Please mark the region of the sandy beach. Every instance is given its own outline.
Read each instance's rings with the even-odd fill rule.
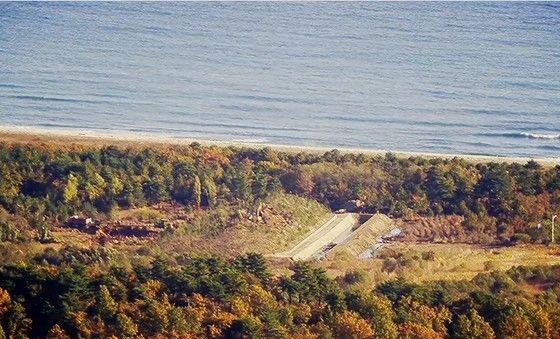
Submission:
[[[357,148],[323,147],[315,146],[304,146],[231,141],[170,137],[153,135],[137,132],[123,132],[113,133],[89,130],[54,130],[17,126],[0,126],[0,142],[38,142],[66,144],[73,143],[99,145],[109,144],[126,146],[173,145],[187,145],[195,142],[205,146],[227,147],[232,146],[237,147],[260,148],[268,147],[285,152],[297,152],[323,153],[335,149],[343,153],[348,153],[372,155],[383,155],[389,152],[401,158],[415,157],[436,158],[461,158],[471,162],[481,163],[490,162],[524,163],[531,160],[536,161],[545,166],[551,166],[560,165],[560,158],[539,158],[490,156],[482,155],[454,154],[403,151],[395,150],[380,150]]]

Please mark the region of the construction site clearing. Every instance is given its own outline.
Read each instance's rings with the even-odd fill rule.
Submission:
[[[77,231],[101,237],[110,237],[116,239],[120,238],[121,239],[132,237],[133,238],[155,238],[165,229],[166,225],[165,220],[158,223],[145,223],[123,224],[119,221],[102,224],[99,220],[94,220],[88,217],[72,216],[63,224],[58,226],[64,228],[73,229]]]
[[[353,256],[364,259],[374,257],[376,251],[384,245],[387,239],[397,236],[402,232],[394,221],[385,215],[381,214],[339,213],[331,215],[332,217],[295,246],[291,250],[273,255],[274,257],[285,258],[289,258],[293,260],[304,260],[321,259],[338,252],[345,252]]]

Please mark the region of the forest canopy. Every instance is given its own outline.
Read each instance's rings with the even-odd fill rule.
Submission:
[[[352,288],[361,279],[360,272],[348,272],[335,280],[311,262],[293,262],[280,273],[273,271],[262,253],[246,253],[231,257],[140,248],[129,252],[120,252],[114,247],[75,247],[55,242],[41,251],[33,252],[26,261],[6,261],[0,265],[0,338],[197,338],[202,337],[259,338],[560,338],[560,267],[514,267],[506,272],[481,273],[471,280],[414,283],[398,278],[365,289]],[[323,154],[281,152],[269,148],[257,149],[192,145],[182,146],[135,147],[1,143],[0,148],[0,243],[4,252],[27,250],[24,244],[51,243],[50,230],[74,215],[109,220],[114,213],[130,210],[158,216],[157,227],[166,227],[165,215],[161,210],[141,208],[168,204],[193,213],[208,212],[204,222],[183,224],[187,234],[190,228],[213,228],[207,223],[227,221],[224,211],[260,210],[270,196],[293,197],[283,200],[283,205],[314,201],[309,211],[337,210],[358,199],[363,213],[381,213],[404,220],[419,217],[453,216],[473,243],[509,245],[521,242],[550,243],[548,219],[560,205],[560,166],[545,167],[536,162],[518,163],[473,163],[458,158],[448,159],[403,158],[390,154],[375,156],[330,151]]]
[[[154,148],[91,147],[75,145],[64,148],[35,145],[3,144],[0,148],[0,209],[0,240],[13,240],[24,233],[24,228],[37,229],[48,227],[45,221],[60,222],[75,214],[94,216],[111,214],[114,210],[170,202],[194,208],[211,208],[221,204],[254,206],[272,193],[280,191],[297,194],[324,203],[333,210],[341,209],[350,199],[364,201],[363,212],[380,212],[396,218],[423,216],[458,215],[464,217],[463,230],[471,234],[475,242],[507,243],[520,238],[535,242],[548,242],[547,221],[560,205],[560,166],[545,167],[534,161],[524,163],[472,163],[458,158],[448,159],[400,158],[390,154],[383,156],[344,153],[334,150],[323,154],[279,152],[269,148],[262,149],[205,147],[197,144]]]

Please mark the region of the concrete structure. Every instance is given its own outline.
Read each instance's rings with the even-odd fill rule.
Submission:
[[[392,233],[397,227],[392,219],[382,214],[377,214],[372,216],[368,219],[350,235],[338,243],[332,250],[332,252],[339,251],[344,251],[354,256],[358,257],[367,250],[373,248],[377,247],[378,244],[383,242],[383,237]]]
[[[344,237],[352,232],[353,228],[358,225],[358,214],[344,213],[346,214],[337,214],[298,244],[292,250],[276,255],[282,257],[288,257],[294,260],[306,260],[310,259],[321,252],[326,247],[334,243],[337,238]]]
[[[371,214],[343,213],[335,215],[294,247],[289,251],[274,255],[280,257],[286,257],[295,260],[321,259],[335,252],[346,252],[358,258],[365,258],[372,257],[375,251],[383,246],[385,242],[385,238],[397,236],[400,232],[400,230],[392,219],[382,214],[371,215]]]

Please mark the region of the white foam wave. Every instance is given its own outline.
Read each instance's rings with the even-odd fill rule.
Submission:
[[[553,135],[551,134],[539,134],[524,132],[520,133],[518,133],[522,136],[527,138],[540,139],[550,139],[548,140],[560,139],[560,134]]]

